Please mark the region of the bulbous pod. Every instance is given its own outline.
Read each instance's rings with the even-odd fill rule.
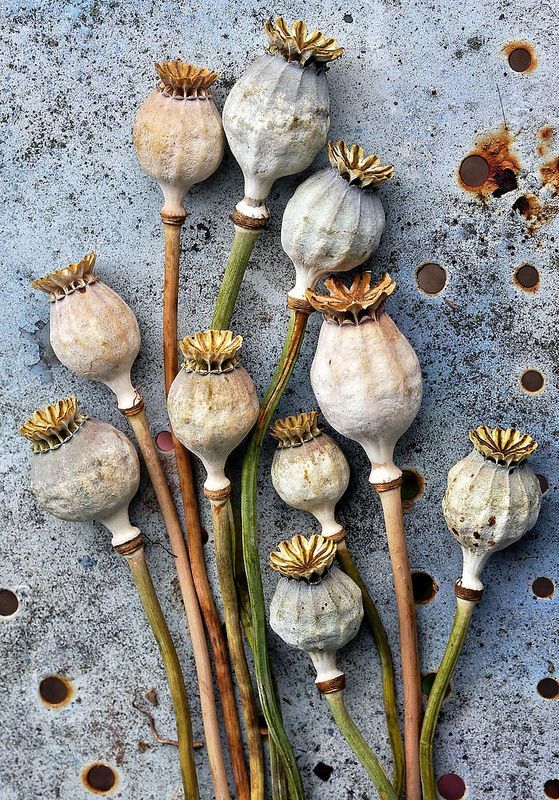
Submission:
[[[316,31],[309,34],[306,25],[300,21],[295,22],[291,30],[282,19],[266,22],[265,30],[270,42],[269,52],[252,62],[233,87],[225,103],[223,111],[223,124],[229,145],[243,172],[244,178],[244,199],[236,207],[240,213],[253,218],[264,218],[269,216],[266,206],[266,200],[274,182],[281,177],[298,173],[308,167],[325,142],[330,123],[330,104],[327,81],[324,69],[325,64],[342,55],[343,51],[334,40]]]
[[[475,449],[449,470],[447,488],[442,502],[443,512],[450,531],[462,547],[464,561],[463,574],[458,584],[466,589],[480,591],[484,588],[480,578],[484,566],[491,554],[514,543],[535,525],[541,506],[541,490],[539,481],[526,460],[538,444],[528,435],[513,429],[491,429],[486,426],[480,426],[469,434]]]
[[[327,537],[339,532],[342,526],[335,520],[335,507],[348,487],[350,472],[348,463],[342,451],[333,439],[318,428],[316,411],[276,421],[270,433],[279,443],[273,458],[271,470],[272,483],[279,496],[289,505],[300,510],[310,512],[321,525],[323,536]]]
[[[180,345],[186,359],[170,389],[168,397],[168,411],[172,430],[181,443],[201,459],[207,472],[205,488],[211,491],[223,490],[230,483],[224,471],[226,461],[230,453],[237,447],[254,425],[259,414],[259,404],[254,384],[250,376],[240,363],[237,354],[242,342],[242,337],[232,335],[231,331],[219,331],[209,330],[184,339]]]
[[[133,141],[141,167],[157,181],[163,193],[165,201],[161,215],[169,219],[185,217],[184,198],[191,186],[208,178],[220,165],[224,150],[224,136],[220,115],[212,99],[210,87],[217,79],[218,73],[177,60],[156,64],[156,70],[160,78],[158,85],[138,109],[133,130]]]
[[[395,288],[395,284],[386,273],[377,285],[370,287],[370,273],[363,273],[355,278],[349,291],[340,280],[332,279],[325,281],[331,295],[322,295],[308,291],[307,298],[314,308],[321,311],[325,316],[310,373],[312,387],[321,410],[330,425],[341,434],[361,444],[371,463],[370,483],[376,484],[389,482],[400,477],[401,472],[393,462],[394,447],[416,417],[422,399],[422,379],[420,366],[415,351],[384,309],[385,301]]]
[[[130,409],[137,400],[137,394],[131,383],[130,372],[140,348],[140,334],[136,317],[130,308],[119,295],[98,279],[93,273],[96,256],[91,252],[80,261],[34,281],[32,286],[50,294],[50,341],[55,354],[64,366],[77,375],[104,383],[117,395],[119,409]]]
[[[89,419],[78,411],[76,397],[70,397],[35,412],[20,429],[20,433],[33,442],[33,456],[31,466],[31,489],[42,509],[58,518],[71,521],[99,521],[113,533],[112,544],[116,546],[135,538],[140,532],[128,522],[128,505],[138,489],[140,477],[139,460],[132,443],[113,426],[96,419]]]
[[[382,165],[378,156],[365,156],[363,148],[357,145],[348,146],[342,141],[335,143],[329,142],[328,151],[331,167],[313,175],[301,184],[287,204],[283,218],[281,235],[282,247],[294,264],[296,273],[296,283],[288,295],[304,300],[306,289],[313,289],[321,278],[333,272],[348,271],[365,262],[379,246],[385,222],[385,215],[381,200],[375,189],[394,175],[394,167]]]
[[[352,579],[332,564],[336,549],[335,543],[319,535],[313,535],[308,540],[298,534],[290,541],[281,542],[277,552],[271,554],[271,565],[282,574],[275,591],[270,606],[270,626],[287,644],[309,653],[317,670],[317,684],[343,674],[335,665],[335,653],[357,635],[363,616],[362,593]]]

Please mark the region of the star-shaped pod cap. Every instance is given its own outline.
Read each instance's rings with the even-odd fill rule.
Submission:
[[[365,319],[375,319],[377,315],[382,309],[385,301],[392,293],[396,287],[396,283],[391,279],[388,273],[384,273],[379,282],[371,286],[371,280],[372,276],[370,272],[364,272],[355,276],[350,287],[347,287],[341,278],[329,278],[324,282],[330,294],[322,294],[310,289],[306,291],[306,297],[315,310],[319,311],[328,320],[341,324],[348,322],[358,324]]]
[[[304,580],[308,581],[319,579],[331,565],[336,555],[337,546],[335,542],[319,534],[313,534],[308,539],[300,534],[296,534],[289,540],[283,541],[278,545],[278,549],[270,554],[270,561],[271,567],[285,577],[297,580]]]
[[[70,396],[34,412],[19,429],[19,433],[32,442],[33,453],[42,453],[59,447],[70,439],[81,427],[88,418],[79,411],[76,396]]]
[[[290,28],[282,17],[278,17],[274,20],[269,20],[264,24],[264,29],[269,41],[269,51],[274,54],[280,54],[288,61],[295,61],[304,66],[313,62],[319,65],[324,65],[342,56],[344,52],[333,37],[325,36],[321,31],[315,30],[309,33],[307,25],[301,20],[296,20]]]
[[[56,270],[43,277],[37,279],[32,282],[32,287],[48,293],[51,302],[61,299],[75,291],[98,281],[98,276],[94,275],[93,271],[96,259],[96,254],[92,252],[83,257],[79,262],[73,263],[61,269]]]
[[[203,67],[198,67],[178,59],[170,61],[156,63],[155,68],[160,80],[157,87],[159,91],[166,95],[176,98],[207,97],[209,88],[219,78],[218,73]]]
[[[310,412],[304,412],[298,415],[292,415],[280,420],[277,420],[270,429],[270,433],[273,438],[277,440],[279,449],[298,446],[319,436],[322,433],[317,424],[318,412],[314,410]]]
[[[514,428],[505,429],[496,427],[492,429],[484,424],[469,432],[469,437],[475,448],[486,460],[490,460],[498,464],[509,466],[522,464],[537,448],[539,444],[528,434],[524,434]]]
[[[328,141],[328,155],[330,163],[348,183],[361,189],[374,189],[392,178],[394,174],[394,167],[390,165],[383,165],[379,156],[372,154],[367,156],[362,146],[355,144],[349,145],[340,140],[336,142]]]
[[[232,371],[239,363],[238,352],[242,344],[243,338],[239,335],[234,336],[231,331],[207,330],[185,338],[180,343],[180,349],[185,357],[184,368],[187,372],[210,373],[220,373]]]

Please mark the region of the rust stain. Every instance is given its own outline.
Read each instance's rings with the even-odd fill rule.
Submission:
[[[533,43],[522,40],[508,42],[504,45],[501,52],[510,64],[511,55],[516,51],[520,50],[524,50],[528,52],[530,56],[530,63],[528,67],[517,72],[524,74],[528,74],[534,72],[538,65],[538,59]]]
[[[493,196],[500,197],[506,193],[517,188],[517,176],[521,169],[521,163],[519,157],[513,150],[514,138],[511,132],[504,124],[497,129],[486,133],[477,140],[475,146],[463,159],[458,169],[457,176],[458,184],[466,191],[477,195],[483,199]],[[488,169],[487,179],[480,185],[470,185],[464,181],[462,174],[464,162],[470,156],[477,156],[486,162]]]
[[[559,202],[555,201],[542,201],[535,195],[531,193],[527,193],[517,198],[512,207],[512,211],[520,213],[529,223],[527,230],[530,235],[534,235],[539,230],[541,226],[550,223],[559,213]]]
[[[541,128],[536,132],[537,148],[537,152],[542,156],[547,155],[554,135],[554,130],[552,126],[546,125]]]
[[[559,156],[555,156],[540,166],[540,175],[542,186],[545,186],[551,189],[553,194],[556,195],[559,193]]]

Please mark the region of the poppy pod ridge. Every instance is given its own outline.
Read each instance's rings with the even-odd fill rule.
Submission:
[[[87,418],[79,409],[74,396],[57,401],[37,411],[20,427],[19,432],[32,442],[31,489],[40,507],[52,516],[69,521],[98,521],[111,532],[113,547],[128,563],[148,620],[157,642],[166,671],[175,712],[178,738],[178,750],[185,800],[199,800],[197,777],[193,756],[193,740],[189,704],[178,657],[154,588],[144,553],[142,534],[139,529],[131,525],[128,516],[128,507],[139,486],[140,472],[138,457],[132,443],[114,427],[100,420]]]
[[[378,155],[366,155],[362,146],[354,144],[349,145],[342,141],[328,143],[329,168],[317,172],[301,184],[287,204],[283,217],[281,235],[282,247],[295,266],[296,284],[289,292],[289,297],[304,301],[306,289],[313,289],[321,278],[331,273],[348,271],[364,263],[378,248],[385,225],[385,212],[377,189],[394,176],[394,167],[382,164]]]
[[[86,378],[102,382],[114,392],[121,410],[133,407],[138,401],[138,395],[131,382],[130,371],[140,349],[140,334],[135,314],[120,296],[100,280],[94,272],[96,256],[93,252],[84,256],[81,260],[33,281],[31,286],[48,294],[50,302],[50,343],[57,357],[71,372]]]

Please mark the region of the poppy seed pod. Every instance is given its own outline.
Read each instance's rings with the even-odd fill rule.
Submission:
[[[98,419],[90,419],[79,411],[75,397],[69,397],[35,412],[20,428],[20,433],[32,442],[34,454],[31,465],[31,489],[42,509],[57,518],[73,521],[99,521],[113,533],[112,544],[116,547],[140,536],[140,531],[129,523],[128,506],[138,489],[140,477],[139,461],[134,447],[128,439],[114,427]]]
[[[288,295],[304,300],[306,289],[313,289],[321,278],[329,273],[350,270],[365,262],[378,247],[385,224],[385,215],[381,200],[375,189],[394,175],[394,167],[383,165],[376,155],[366,156],[362,147],[340,141],[327,144],[331,167],[314,174],[300,185],[286,206],[282,223],[281,239],[283,248],[295,266],[296,282]]]
[[[290,540],[282,542],[270,557],[271,567],[282,574],[270,604],[270,626],[287,644],[309,653],[317,672],[316,683],[320,685],[344,675],[336,666],[336,652],[356,636],[363,617],[363,609],[361,591],[352,579],[332,564],[336,554],[336,543],[320,535],[313,535],[308,539],[298,534]]]
[[[245,185],[243,201],[237,205],[237,211],[249,217],[259,219],[269,217],[265,202],[274,182],[281,177],[298,173],[308,167],[325,142],[330,123],[330,102],[325,70],[328,63],[340,57],[344,53],[334,39],[316,31],[310,33],[304,21],[295,21],[291,30],[282,18],[266,22],[264,29],[269,41],[268,52],[251,63],[229,93],[223,109],[223,124],[230,147],[243,172]]]
[[[322,535],[327,537],[339,532],[341,527],[335,518],[335,507],[348,487],[350,472],[348,463],[342,451],[333,439],[318,428],[316,410],[276,421],[270,430],[271,435],[277,440],[278,446],[273,458],[271,470],[272,483],[279,496],[289,505],[300,510],[310,512],[322,526]]]
[[[179,60],[160,63],[155,65],[160,81],[138,110],[133,129],[133,141],[141,167],[157,181],[163,193],[165,202],[161,214],[168,219],[184,218],[185,212],[183,205],[185,195],[191,186],[204,180],[216,171],[222,160],[224,148],[224,136],[220,115],[212,99],[210,87],[218,79],[218,74],[208,69],[197,67]]]
[[[401,477],[401,471],[394,465],[393,456],[396,443],[417,416],[422,396],[422,377],[418,359],[409,342],[385,311],[384,303],[397,286],[386,273],[376,285],[370,286],[371,274],[366,272],[356,276],[348,289],[340,279],[327,279],[328,296],[307,290],[307,298],[313,307],[325,315],[310,374],[312,387],[321,410],[329,424],[341,434],[361,444],[371,463],[370,483],[374,484],[387,483]]]
[[[541,506],[541,489],[538,479],[526,461],[537,447],[537,442],[530,436],[513,429],[490,428],[486,426],[480,426],[468,434],[475,448],[449,471],[447,488],[442,502],[443,512],[449,529],[462,548],[464,561],[463,574],[457,585],[467,590],[481,591],[483,587],[480,577],[484,566],[491,554],[513,544],[535,525]]]
[[[180,344],[185,360],[169,391],[168,400],[169,417],[174,434],[182,444],[201,459],[207,472],[205,488],[210,491],[218,491],[227,487],[230,483],[224,472],[225,463],[230,453],[237,447],[254,425],[259,414],[259,404],[252,378],[239,362],[238,352],[242,344],[242,336],[234,336],[230,331],[209,330],[184,339]]]
[[[130,371],[140,349],[140,333],[135,315],[121,297],[93,274],[96,256],[91,252],[80,261],[32,282],[32,286],[49,294],[50,303],[50,341],[55,354],[64,366],[77,375],[104,383],[117,395],[119,409],[130,409],[137,400],[137,394],[131,384]]]

